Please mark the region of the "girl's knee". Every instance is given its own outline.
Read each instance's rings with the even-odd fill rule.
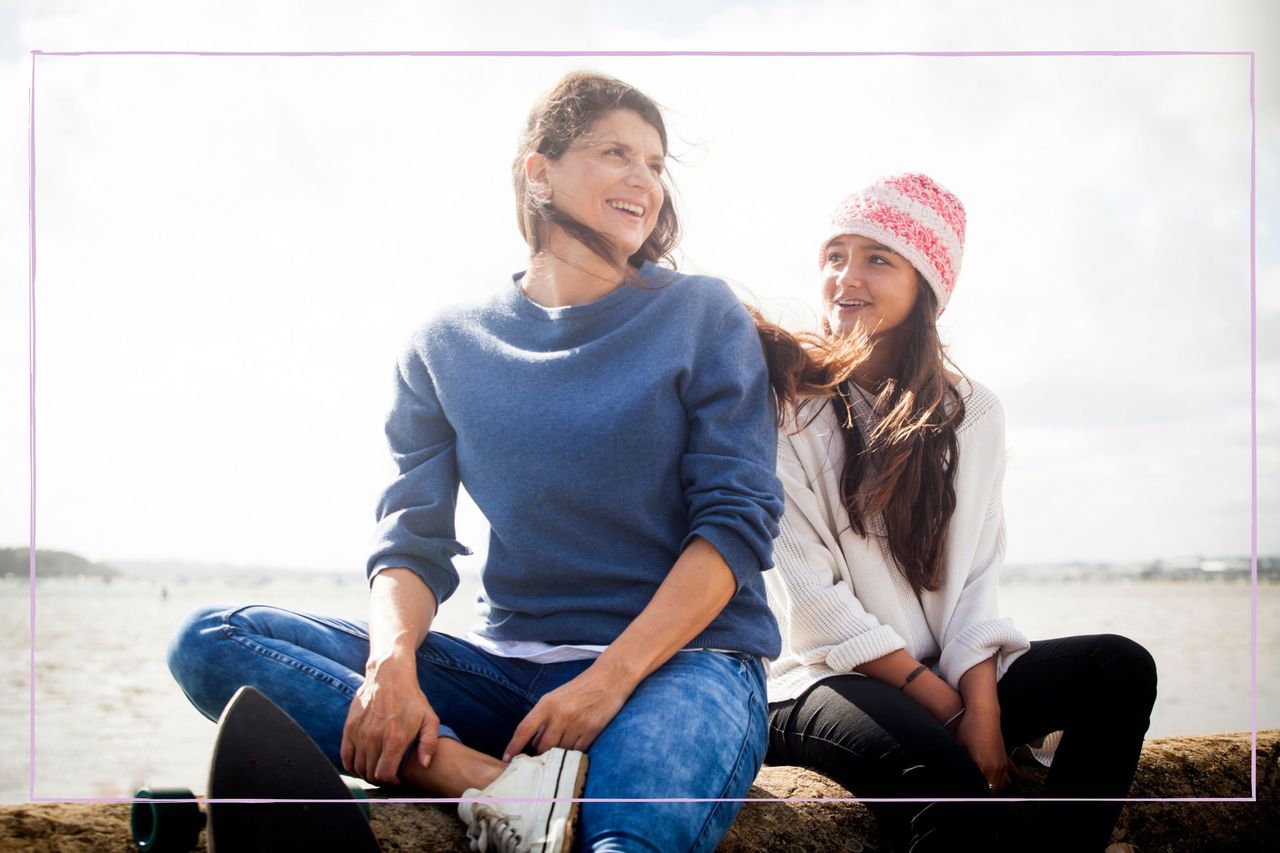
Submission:
[[[1140,697],[1149,696],[1154,701],[1157,682],[1157,671],[1156,664],[1151,654],[1140,644],[1124,636],[1110,634],[1099,637],[1106,651],[1107,666],[1115,683],[1135,696]]]

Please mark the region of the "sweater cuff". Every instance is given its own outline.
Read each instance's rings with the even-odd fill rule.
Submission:
[[[682,544],[681,551],[688,547],[694,537],[701,537],[714,546],[725,561],[734,577],[736,585],[735,594],[746,583],[761,572],[763,568],[754,550],[741,535],[730,528],[707,524],[699,527],[689,533]]]
[[[837,672],[843,673],[853,671],[855,667],[884,656],[892,652],[906,647],[905,642],[891,626],[882,624],[832,647],[827,653],[826,662],[829,667]]]
[[[456,590],[459,580],[455,569],[438,566],[418,559],[402,555],[390,554],[378,558],[368,569],[368,580],[370,585],[376,575],[388,569],[399,568],[407,569],[417,576],[428,587],[435,598],[436,609],[440,607],[447,598]]]
[[[1030,647],[1029,639],[1010,622],[1004,619],[990,619],[970,626],[954,638],[943,650],[939,662],[940,674],[947,683],[958,690],[960,677],[973,666],[997,654],[1002,657],[1026,651]],[[1001,661],[997,661],[997,673],[1002,675],[1005,668]]]

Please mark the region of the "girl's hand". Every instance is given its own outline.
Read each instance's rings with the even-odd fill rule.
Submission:
[[[1012,779],[1013,767],[1006,751],[1001,730],[998,712],[976,712],[969,710],[959,719],[955,739],[969,754],[987,780],[993,794],[999,794],[1008,787]]]
[[[437,744],[439,720],[418,683],[415,666],[377,671],[371,667],[364,683],[356,693],[344,725],[340,754],[344,768],[349,772],[370,782],[399,784],[398,771],[406,750],[414,738],[418,738],[417,758],[424,767],[429,764]]]
[[[531,741],[538,755],[556,747],[585,751],[622,708],[633,690],[625,680],[610,676],[594,664],[578,676],[560,687],[545,694],[518,725],[504,752],[504,762],[522,752]]]

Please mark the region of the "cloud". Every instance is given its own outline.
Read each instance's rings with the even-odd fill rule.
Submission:
[[[1012,557],[1241,550],[1238,448],[1248,436],[1248,60],[1228,57],[1109,58],[709,57],[254,59],[44,57],[39,61],[41,537],[97,556],[169,556],[323,566],[359,564],[376,492],[387,473],[379,426],[393,355],[412,327],[446,300],[495,284],[524,263],[513,225],[508,172],[517,129],[532,99],[567,67],[595,66],[631,81],[666,104],[687,164],[675,166],[685,220],[684,266],[725,276],[796,322],[811,316],[814,240],[825,214],[842,195],[884,172],[913,168],[933,172],[966,200],[971,221],[964,273],[943,324],[959,364],[1002,394],[1010,420]],[[1237,47],[1264,13],[1255,3],[1199,22],[1164,4],[970,4],[965,15],[941,5],[906,28],[887,4],[708,4],[678,21],[651,19],[568,1],[552,7],[514,6],[479,23],[458,5],[380,4],[355,28],[336,5],[239,3],[31,6],[18,17],[21,48],[328,49],[562,47],[709,49],[1094,48]],[[3,398],[25,407],[25,287],[5,289]],[[1260,154],[1259,236],[1275,232],[1275,147],[1264,134]],[[5,235],[24,233],[26,172],[3,172]],[[25,486],[9,482],[1,538],[25,541]],[[13,418],[0,439],[4,470],[25,471],[26,431]],[[1260,297],[1260,364],[1275,364],[1273,287]],[[11,55],[3,70],[13,102],[25,104],[26,57]],[[7,279],[26,282],[20,243],[5,243]],[[1263,433],[1262,479],[1278,480],[1273,438]],[[1113,520],[1124,507],[1142,507],[1132,529],[1117,530]],[[1262,390],[1259,420],[1275,420],[1277,400]],[[0,145],[19,164],[25,143],[11,134]]]

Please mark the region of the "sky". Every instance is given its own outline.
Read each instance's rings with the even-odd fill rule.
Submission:
[[[628,80],[666,108],[684,233],[679,268],[726,278],[742,296],[795,328],[814,324],[822,222],[842,196],[887,173],[923,170],[953,190],[968,208],[968,241],[957,289],[940,327],[956,364],[1003,399],[1009,452],[1005,502],[1011,563],[1247,555],[1250,549],[1250,60],[1248,56],[336,57],[42,56],[35,59],[37,544],[102,560],[175,559],[360,572],[380,490],[392,473],[382,433],[395,357],[412,330],[443,305],[501,286],[528,258],[515,226],[509,166],[528,106],[566,70],[590,67]],[[1280,416],[1280,129],[1274,35],[1280,16],[1264,2],[890,3],[856,2],[499,4],[479,22],[463,3],[0,3],[0,89],[5,96],[0,176],[0,547],[28,544],[28,110],[33,50],[360,51],[734,51],[1257,50],[1257,402],[1260,553],[1280,553],[1280,445],[1274,426]],[[469,506],[459,514],[459,538],[482,552],[484,520]]]

